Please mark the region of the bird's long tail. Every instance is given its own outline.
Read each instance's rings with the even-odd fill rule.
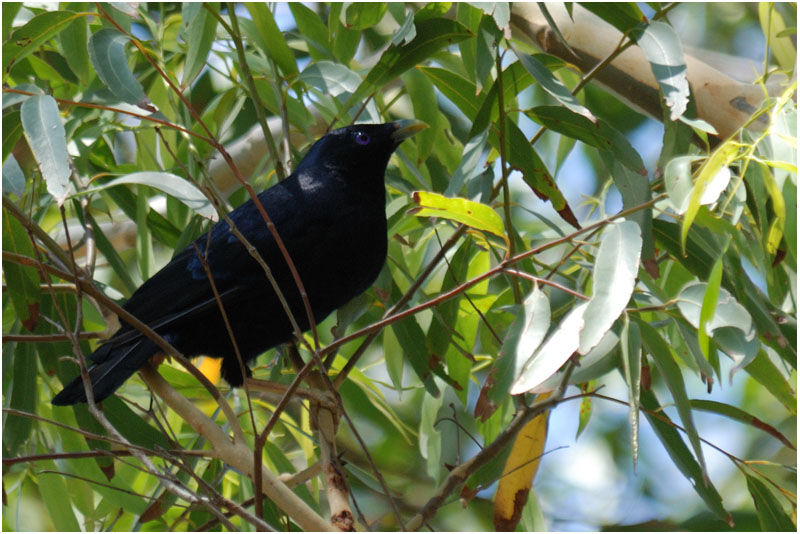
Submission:
[[[150,340],[140,336],[124,344],[114,343],[113,338],[96,350],[89,358],[94,362],[88,369],[93,391],[95,402],[101,401],[113,393],[152,356],[158,352],[158,347]],[[52,404],[60,406],[69,405],[87,401],[86,392],[80,374],[52,399]]]

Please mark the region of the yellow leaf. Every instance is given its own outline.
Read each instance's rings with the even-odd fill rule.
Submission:
[[[494,524],[497,531],[513,531],[519,521],[539,465],[539,460],[544,450],[547,434],[549,411],[545,411],[526,424],[516,437],[504,469],[503,475],[500,479],[494,501]],[[537,397],[537,400],[546,398],[550,394],[546,393]]]

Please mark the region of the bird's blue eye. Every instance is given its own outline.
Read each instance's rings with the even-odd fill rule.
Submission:
[[[369,144],[370,140],[370,136],[365,133],[361,132],[356,135],[356,142],[361,145],[365,145]]]

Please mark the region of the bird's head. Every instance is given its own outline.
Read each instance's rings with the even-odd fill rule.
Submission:
[[[383,178],[390,156],[402,141],[426,128],[426,123],[413,120],[401,120],[393,122],[380,124],[359,124],[347,126],[330,132],[316,142],[307,153],[295,171],[300,174],[316,169],[335,170],[337,175],[348,180]]]

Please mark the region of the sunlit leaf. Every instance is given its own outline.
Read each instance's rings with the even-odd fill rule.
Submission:
[[[410,213],[422,217],[439,217],[460,222],[474,228],[494,234],[501,238],[505,238],[504,226],[501,218],[492,208],[480,203],[461,198],[452,198],[434,193],[423,191],[414,191],[413,200],[420,207],[413,209]]]
[[[608,226],[602,236],[594,267],[593,294],[584,313],[585,326],[580,333],[579,354],[585,354],[596,345],[624,310],[632,294],[636,282],[640,259],[642,239],[638,225],[631,221],[623,221]]]
[[[580,332],[584,325],[583,313],[589,304],[584,302],[574,307],[561,321],[558,327],[535,352],[533,356],[526,362],[519,377],[515,380],[509,393],[516,395],[530,391],[536,393],[545,392],[538,387],[559,369],[574,352],[578,349]]]
[[[666,106],[670,109],[670,119],[674,121],[684,114],[688,104],[689,92],[689,86],[687,78],[687,68],[683,58],[683,52],[679,38],[674,30],[669,24],[659,21],[651,21],[643,30],[634,32],[638,45],[644,52],[651,65],[652,72],[658,82],[665,101]]]
[[[172,173],[144,171],[130,174],[113,179],[101,185],[82,191],[81,195],[95,192],[125,184],[134,184],[147,185],[165,193],[175,198],[200,215],[213,220],[219,218],[216,210],[202,192],[189,181]]]

